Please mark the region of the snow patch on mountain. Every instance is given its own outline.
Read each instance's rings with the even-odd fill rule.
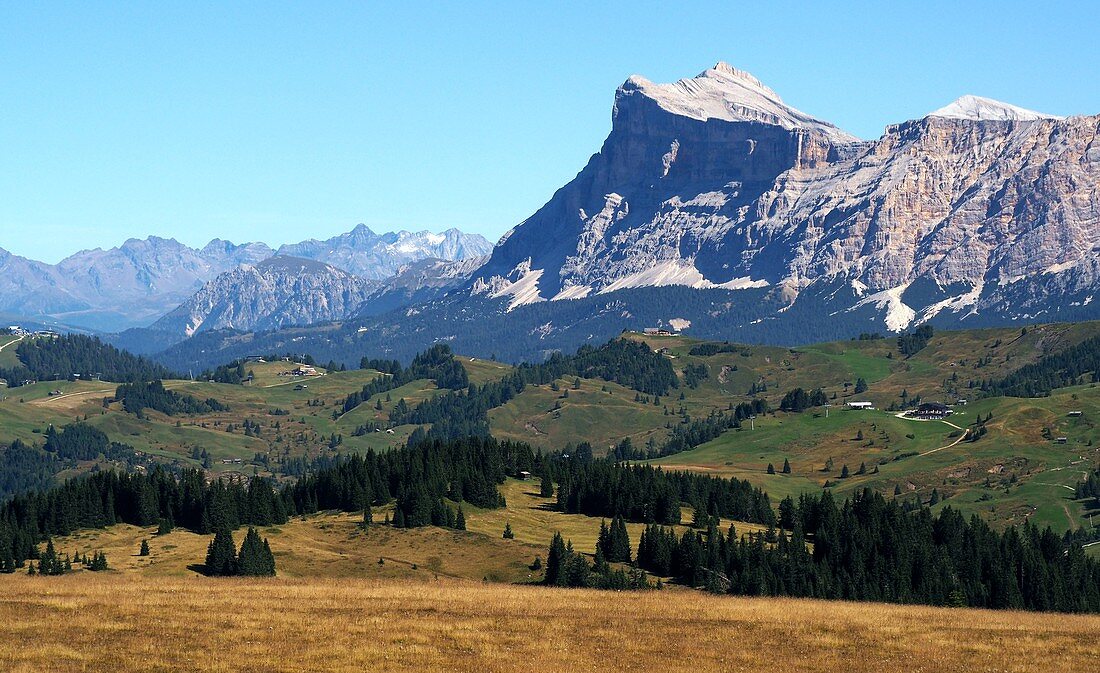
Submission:
[[[736,290],[769,286],[766,280],[754,280],[749,277],[736,278],[721,284],[716,284],[705,278],[692,262],[678,259],[656,263],[651,267],[615,280],[600,290],[598,294],[604,294],[627,288],[672,286],[679,285],[702,289],[714,288]]]
[[[980,121],[1032,121],[1042,119],[1062,119],[1060,117],[1030,110],[992,99],[970,95],[964,95],[951,103],[930,113],[927,117],[934,117]]]
[[[883,321],[889,330],[899,333],[912,323],[916,317],[916,311],[904,303],[901,298],[910,284],[905,284],[887,289],[867,296],[853,306],[849,311],[871,304],[877,309],[887,311]]]
[[[984,283],[979,282],[968,292],[936,302],[921,311],[919,322],[926,322],[945,310],[949,309],[955,313],[959,313],[968,308],[972,309],[966,315],[972,315],[977,313],[976,307],[984,287]]]
[[[540,294],[538,282],[545,271],[541,269],[531,270],[531,260],[527,259],[515,267],[507,277],[493,276],[487,281],[479,278],[474,283],[471,289],[472,295],[485,294],[491,298],[510,298],[507,311],[511,311],[520,306],[546,300]]]
[[[591,293],[592,287],[585,285],[571,285],[565,287],[551,299],[551,301],[583,299]]]

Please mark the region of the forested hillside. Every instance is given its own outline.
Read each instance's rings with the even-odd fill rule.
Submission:
[[[105,343],[95,337],[73,334],[54,337],[36,337],[19,344],[16,351],[20,364],[16,366],[0,369],[0,378],[6,381],[9,387],[17,387],[28,381],[64,380],[74,377],[90,379],[96,376],[106,381],[119,382],[147,381],[156,378],[169,378],[173,375],[168,369],[145,358],[137,356]]]

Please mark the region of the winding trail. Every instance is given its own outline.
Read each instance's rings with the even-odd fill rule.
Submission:
[[[19,343],[26,338],[26,335],[17,338],[11,341],[0,346],[0,351],[2,351],[13,344]]]
[[[917,454],[917,457],[922,457],[947,449],[954,447],[963,441],[969,436],[970,430],[965,429],[950,422],[945,419],[923,419],[906,416],[904,412],[900,412],[894,415],[896,418],[916,422],[940,422],[957,430],[963,431],[961,435],[952,443],[921,453]]]

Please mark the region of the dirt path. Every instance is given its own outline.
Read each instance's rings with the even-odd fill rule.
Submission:
[[[967,438],[969,434],[969,430],[964,430],[962,435],[959,436],[955,441],[950,444],[940,447],[918,454],[918,457],[926,456],[937,452],[943,450],[951,448],[955,446]],[[954,424],[946,423],[951,426],[961,430],[963,429],[953,425]]]
[[[94,390],[70,393],[49,397],[41,398],[37,400],[33,400],[30,404],[45,406],[65,399],[88,395],[110,393],[114,393],[116,389],[106,389],[102,390]]]
[[[20,342],[27,337],[21,335],[20,337],[2,345],[0,345],[0,351],[2,351],[6,348],[12,345]]]

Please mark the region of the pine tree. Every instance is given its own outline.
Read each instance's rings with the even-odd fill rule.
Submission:
[[[782,470],[782,474],[791,474],[792,470],[788,459],[785,458]]]
[[[546,564],[546,571],[544,583],[553,586],[563,586],[565,581],[564,566],[567,561],[567,550],[563,539],[560,533],[555,533],[549,547]]]
[[[139,556],[150,556],[150,549],[148,544],[147,539],[143,539],[140,546],[139,552]]]
[[[772,463],[768,463],[766,470],[766,474],[772,475],[776,474],[774,466]]]
[[[250,527],[242,543],[237,564],[237,574],[244,576],[271,576],[275,575],[274,559],[266,540],[262,540],[255,529]]]
[[[514,539],[514,534],[510,525],[510,523],[506,523],[506,525],[502,535],[502,539]]]
[[[605,553],[607,560],[614,562],[629,563],[631,560],[631,546],[625,521],[622,517],[617,517],[612,520],[611,526],[608,532],[608,544]]]
[[[548,473],[544,473],[541,478],[540,491],[540,496],[546,498],[553,497],[554,491],[553,481]]]
[[[466,521],[461,504],[458,508],[455,521],[455,530],[466,530]]]
[[[234,544],[229,528],[221,527],[216,531],[213,539],[209,545],[205,563],[206,574],[212,576],[226,576],[235,575],[237,571],[237,562]]]

